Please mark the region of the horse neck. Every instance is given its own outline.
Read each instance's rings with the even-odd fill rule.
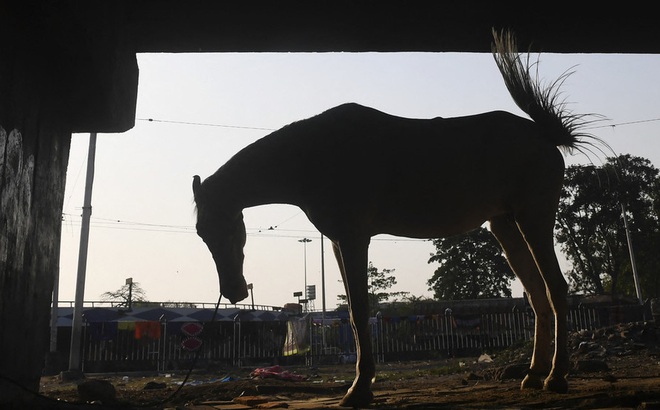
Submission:
[[[227,207],[239,210],[250,207],[269,204],[280,203],[300,205],[298,184],[299,180],[287,166],[273,164],[272,166],[263,163],[260,165],[239,167],[229,164],[223,167],[206,181],[207,189],[222,203]]]

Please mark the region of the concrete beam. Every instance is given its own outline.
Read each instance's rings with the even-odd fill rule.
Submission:
[[[206,0],[129,0],[125,15],[136,52],[312,52],[367,51],[490,52],[492,28],[514,30],[523,50],[529,47],[534,51],[565,53],[660,53],[660,28],[653,13],[645,12],[634,4],[627,4],[620,7],[577,7],[574,3],[562,2],[528,4],[523,7],[513,2],[395,0],[285,0],[271,1],[249,0],[220,1]]]
[[[121,7],[115,7],[112,2],[99,3],[91,2],[85,6],[74,7],[74,2],[28,2],[8,3],[7,7],[0,9],[0,49],[3,57],[0,63],[0,89],[3,93],[0,103],[0,120],[7,124],[8,120],[19,118],[27,111],[38,110],[40,114],[74,132],[123,132],[133,127],[137,95],[138,69],[135,54],[127,37],[126,25]]]

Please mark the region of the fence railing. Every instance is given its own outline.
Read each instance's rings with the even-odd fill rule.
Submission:
[[[230,366],[245,366],[265,364],[301,362],[311,364],[354,362],[356,349],[351,327],[347,319],[324,319],[311,315],[293,317],[286,321],[226,321],[198,324],[174,322],[101,322],[85,324],[83,371],[90,372],[145,370],[167,371],[188,368],[194,359],[198,368],[217,365]],[[449,314],[397,317],[377,316],[369,321],[376,360],[382,362],[401,360],[472,355],[493,349],[506,348],[518,342],[532,340],[534,333],[534,314],[530,311],[516,311],[507,313],[493,313],[463,316]],[[593,330],[601,326],[599,311],[594,309],[576,309],[568,313],[569,330]]]
[[[217,303],[215,302],[177,302],[170,301],[166,302],[133,302],[131,307],[151,307],[174,308],[189,308],[214,309]],[[283,308],[276,306],[248,304],[219,303],[219,308],[224,309],[237,308],[249,310],[270,311],[279,311]],[[109,301],[86,301],[83,302],[83,308],[127,308],[127,302]],[[74,308],[76,301],[57,301],[57,308]]]

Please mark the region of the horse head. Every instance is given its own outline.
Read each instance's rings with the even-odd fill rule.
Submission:
[[[197,208],[197,219],[196,226],[197,234],[203,239],[210,251],[215,262],[220,284],[220,293],[232,303],[236,303],[244,299],[248,296],[247,284],[243,275],[243,265],[244,257],[243,250],[246,240],[246,232],[242,212],[228,209],[210,198],[201,183],[199,175],[193,178],[193,189],[194,197]]]

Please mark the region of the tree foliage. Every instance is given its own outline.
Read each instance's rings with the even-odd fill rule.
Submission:
[[[121,306],[128,307],[137,303],[144,303],[148,302],[146,298],[146,292],[143,290],[138,282],[133,282],[132,287],[129,292],[129,284],[126,284],[117,290],[104,292],[101,296],[101,300],[114,302],[116,306]],[[130,295],[130,303],[129,303],[129,293]]]
[[[436,248],[436,253],[431,256],[429,263],[439,262],[440,266],[436,269],[432,277],[427,282],[436,299],[452,300],[461,299],[471,299],[501,297],[511,297],[511,280],[515,277],[504,256],[503,251],[495,237],[486,229],[482,227],[467,233],[447,238],[434,239],[433,243]]]
[[[384,302],[393,301],[400,297],[406,297],[409,292],[390,292],[386,290],[393,288],[392,287],[397,284],[395,276],[391,276],[395,269],[384,269],[380,272],[370,260],[367,270],[368,286],[368,293],[370,314],[372,315],[377,314],[379,305]],[[340,294],[336,298],[343,303],[347,303],[347,296],[344,294]]]
[[[607,159],[603,166],[572,166],[567,169],[558,213],[555,232],[557,241],[572,267],[567,273],[572,291],[590,294],[635,294],[631,263],[623,217],[624,208],[628,220],[629,230],[642,287],[646,293],[645,297],[657,297],[660,290],[660,282],[657,274],[660,269],[660,228],[658,214],[660,202],[660,181],[657,169],[653,167],[647,159],[626,155]]]

